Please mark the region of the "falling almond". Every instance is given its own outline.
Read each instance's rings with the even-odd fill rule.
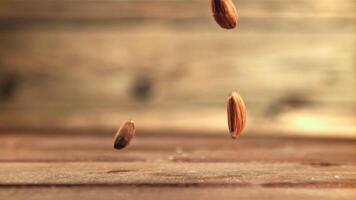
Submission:
[[[235,92],[232,92],[229,96],[227,102],[227,109],[228,125],[230,133],[233,139],[237,138],[241,133],[245,127],[247,113],[245,104],[243,100],[239,94]]]
[[[125,122],[120,128],[116,134],[115,136],[114,143],[114,148],[119,150],[124,148],[129,144],[133,137],[135,133],[135,128],[134,121],[130,120],[130,121]]]
[[[238,22],[238,16],[234,3],[230,0],[211,0],[211,9],[215,20],[222,28],[229,29],[235,28]]]

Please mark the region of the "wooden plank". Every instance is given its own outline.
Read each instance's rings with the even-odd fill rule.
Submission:
[[[352,136],[354,132],[354,106],[355,98],[353,58],[354,56],[353,33],[327,35],[320,33],[254,33],[243,31],[226,35],[216,29],[204,35],[198,30],[189,31],[173,31],[167,27],[158,26],[154,28],[143,27],[124,29],[120,26],[116,28],[111,27],[78,29],[33,29],[22,32],[1,33],[1,37],[2,77],[15,77],[15,88],[11,99],[0,102],[2,111],[0,126],[5,127],[21,126],[30,127],[86,127],[117,127],[121,121],[131,117],[140,121],[144,127],[153,128],[185,127],[190,128],[208,126],[220,131],[225,129],[225,98],[230,90],[237,89],[242,94],[248,105],[251,123],[261,124],[262,129],[270,129],[271,119],[283,131],[326,133],[342,132]],[[318,122],[313,130],[308,128],[308,122],[302,121],[302,127],[299,123],[303,114]],[[163,124],[159,122],[168,117],[172,119]],[[189,123],[194,119],[195,124]],[[283,123],[289,126],[282,127]]]
[[[209,3],[204,0],[168,0],[133,0],[129,1],[123,0],[96,0],[92,1],[84,0],[64,0],[60,1],[50,0],[0,0],[0,18],[5,19],[25,19],[29,20],[38,19],[65,19],[69,20],[82,19],[109,19],[132,18],[179,18],[183,19],[200,18],[210,16]],[[311,18],[330,18],[355,19],[355,2],[351,0],[316,0],[312,1],[304,0],[287,1],[281,0],[241,0],[236,2],[241,16],[262,18],[266,17],[300,18],[298,19]]]
[[[346,200],[355,199],[356,195],[353,189],[334,189],[330,188],[326,189],[304,188],[297,189],[293,188],[270,188],[254,187],[250,188],[228,187],[221,188],[211,187],[200,188],[194,187],[184,187],[180,188],[172,187],[122,187],[118,188],[117,186],[111,187],[97,187],[93,186],[85,188],[81,187],[60,187],[55,187],[7,188],[0,188],[0,196],[9,200],[25,199],[32,200],[45,200],[68,199],[68,200],[81,198],[89,200],[94,200],[99,198],[98,196],[100,193],[100,199],[115,200],[119,198],[130,199],[148,199],[146,200],[167,199],[177,200],[180,199],[233,199],[256,199],[267,198],[271,200],[287,199],[294,200],[298,200],[302,199],[309,200],[321,199],[330,200]]]
[[[5,132],[0,135],[0,145],[4,148],[0,152],[0,162],[4,163],[9,162],[48,162],[75,161],[140,162],[197,163],[211,163],[220,162],[227,163],[252,162],[256,161],[268,163],[296,163],[316,169],[326,167],[344,167],[355,164],[356,160],[355,140],[327,139],[311,138],[307,139],[303,138],[269,137],[263,135],[257,136],[252,136],[248,133],[243,134],[239,140],[231,140],[228,132],[209,134],[182,132],[178,132],[169,134],[165,133],[145,132],[141,129],[138,129],[135,137],[128,149],[121,151],[117,151],[113,149],[113,138],[116,131],[112,130],[79,133],[58,131],[46,132],[39,134],[28,132]]]
[[[297,187],[306,188],[310,187],[333,188],[356,188],[356,175],[354,165],[349,165],[338,167],[315,168],[291,163],[261,163],[257,162],[247,163],[191,163],[143,162],[127,163],[123,162],[113,163],[100,162],[50,163],[13,163],[9,162],[0,164],[0,185],[4,186],[8,186],[65,185],[72,185],[76,186],[85,185],[94,185],[143,186],[163,186],[168,185],[185,186],[207,186],[211,185],[226,186],[238,186],[285,187]]]
[[[83,32],[79,30],[33,30],[29,32],[2,34],[1,40],[3,47],[0,51],[4,68],[2,70],[5,78],[9,73],[15,73],[23,87],[15,101],[21,106],[59,105],[60,101],[66,105],[82,103],[80,105],[137,105],[142,99],[134,93],[130,95],[130,91],[143,80],[153,91],[151,102],[159,104],[175,102],[180,105],[197,102],[209,104],[221,102],[232,88],[238,89],[246,99],[265,103],[279,95],[282,100],[290,95],[296,99],[307,101],[346,102],[353,103],[355,99],[354,88],[354,69],[352,63],[354,47],[349,41],[354,39],[354,33],[329,35],[319,34],[286,34],[241,32],[231,35],[226,35],[217,30],[203,36],[198,32],[171,32],[168,28],[163,27],[153,30],[144,28],[125,32],[121,29],[107,28],[100,30],[90,29]],[[222,51],[221,42],[225,45]],[[193,80],[201,80],[192,84]],[[132,101],[135,97],[139,102]]]
[[[256,137],[243,136],[237,141],[230,140],[228,135],[224,137],[212,136],[199,136],[189,133],[166,134],[138,132],[134,141],[129,148],[122,151],[115,151],[111,148],[112,138],[107,130],[106,134],[90,133],[56,132],[52,134],[37,132],[28,133],[7,131],[0,134],[0,144],[3,148],[0,154],[0,198],[5,199],[20,199],[30,195],[29,199],[74,199],[81,198],[92,199],[96,198],[111,199],[121,197],[127,199],[136,199],[141,197],[147,199],[167,198],[171,196],[175,199],[198,198],[214,199],[218,197],[229,198],[238,197],[242,199],[259,199],[263,196],[272,199],[314,199],[318,198],[329,199],[351,199],[355,197],[356,179],[355,163],[356,159],[354,148],[356,140],[335,139],[275,137],[254,136]]]
[[[135,26],[143,26],[147,23],[152,24],[169,26],[173,28],[187,30],[188,25],[192,29],[197,29],[201,31],[206,31],[212,28],[216,28],[216,24],[212,21],[209,5],[205,0],[188,1],[184,0],[170,1],[159,0],[149,1],[136,0],[134,1],[114,1],[110,0],[102,1],[89,1],[83,0],[67,1],[56,1],[48,0],[44,1],[34,0],[29,1],[17,0],[13,1],[9,0],[2,0],[0,3],[0,30],[5,31],[21,29],[22,30],[31,27],[38,27],[47,30],[48,26],[57,27],[67,27],[68,24],[77,28],[94,25],[100,25],[113,26],[120,24],[126,27]],[[243,0],[238,2],[239,11],[241,18],[239,25],[241,29],[256,31],[260,30],[267,31],[323,32],[324,33],[354,31],[355,7],[355,2],[351,0],[342,0],[342,2],[334,0],[318,0],[314,1],[300,0],[293,1],[271,0],[266,1],[252,0]]]

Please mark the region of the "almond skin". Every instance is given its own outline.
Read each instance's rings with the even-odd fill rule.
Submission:
[[[215,20],[222,28],[227,29],[232,29],[236,27],[238,20],[238,16],[234,3],[230,0],[211,0],[211,9]]]
[[[120,128],[116,134],[115,136],[114,143],[114,148],[119,150],[125,148],[129,144],[133,137],[135,133],[135,128],[134,121],[130,120],[130,121],[125,122]]]
[[[232,138],[235,139],[239,136],[245,127],[246,123],[246,121],[247,113],[245,104],[243,100],[239,94],[235,92],[232,92],[229,96],[227,102],[227,114],[229,131],[231,135]]]

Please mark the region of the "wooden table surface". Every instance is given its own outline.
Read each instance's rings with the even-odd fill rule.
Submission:
[[[187,133],[159,134],[137,134],[129,148],[119,151],[113,149],[113,134],[106,132],[76,133],[56,131],[50,132],[4,131],[0,132],[0,199],[143,199],[251,199],[356,199],[356,141],[349,139],[336,139],[277,137],[244,134],[239,140],[231,140],[227,133],[218,135],[196,135]]]

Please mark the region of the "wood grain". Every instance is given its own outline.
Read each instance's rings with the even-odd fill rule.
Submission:
[[[111,199],[115,198],[136,199],[141,196],[147,199],[154,199],[172,196],[176,199],[195,198],[214,199],[218,197],[230,198],[237,197],[244,199],[259,199],[267,196],[272,199],[313,199],[317,198],[334,199],[351,199],[355,197],[356,179],[356,161],[355,140],[310,138],[308,139],[285,137],[244,136],[238,141],[230,139],[227,133],[223,136],[201,135],[186,133],[163,134],[159,133],[137,133],[136,138],[129,148],[122,151],[115,151],[112,146],[114,133],[89,133],[55,132],[51,134],[38,132],[7,132],[0,133],[0,144],[3,148],[0,154],[0,197],[7,199],[20,199],[30,195],[29,199],[57,199],[96,198]]]
[[[227,54],[223,51],[216,51],[221,37],[226,37],[219,33],[210,34],[205,36],[189,33],[176,34],[164,29],[148,31],[149,37],[142,35],[142,31],[136,31],[136,36],[131,33],[123,33],[119,30],[110,28],[105,30],[87,30],[84,36],[81,31],[61,31],[56,30],[52,32],[36,30],[23,33],[4,34],[4,48],[1,54],[8,72],[15,73],[18,78],[18,86],[12,100],[1,103],[1,127],[31,126],[40,127],[117,127],[122,120],[132,117],[144,127],[152,128],[209,127],[221,131],[226,129],[225,99],[230,90],[237,89],[246,101],[249,114],[250,127],[257,127],[261,130],[277,127],[287,132],[323,132],[332,134],[339,131],[352,137],[354,130],[354,86],[353,68],[349,65],[353,56],[352,45],[347,38],[355,36],[338,35],[333,37],[321,34],[312,35],[264,34],[239,33],[238,37],[230,35],[227,39],[234,42],[225,45],[225,50],[232,52],[241,52],[237,58],[235,53]],[[150,88],[146,96],[138,96],[135,89],[144,79]],[[162,48],[144,50],[141,45],[149,47],[158,42]],[[184,49],[192,40],[198,49],[205,49],[197,52],[192,48]],[[306,115],[315,126],[315,131],[303,120]],[[292,60],[286,47],[296,52]],[[11,48],[9,41],[20,42],[16,47]],[[326,51],[330,52],[316,59],[315,53],[321,55]],[[100,41],[95,49],[90,47]],[[256,47],[247,51],[246,46]],[[56,56],[49,62],[46,58]],[[162,118],[171,120],[162,123]],[[28,43],[29,48],[20,43]],[[310,61],[316,64],[310,67]],[[318,48],[321,44],[326,48]],[[165,56],[158,59],[159,54]],[[74,61],[76,68],[71,66]],[[311,40],[315,45],[309,45]],[[48,43],[57,47],[52,48]],[[45,63],[44,67],[38,63]],[[346,59],[340,62],[340,58]],[[202,80],[192,84],[196,80]],[[96,52],[107,52],[102,54]]]
[[[0,186],[36,186],[51,185],[55,186],[59,185],[70,186],[90,185],[145,186],[217,186],[222,187],[226,186],[247,187],[251,186],[274,187],[294,187],[349,188],[356,188],[356,177],[354,165],[345,165],[341,167],[316,167],[290,163],[261,163],[257,162],[245,163],[177,163],[155,162],[151,163],[143,162],[127,163],[123,162],[117,163],[96,162],[54,163],[10,163],[2,163],[0,167]]]
[[[137,129],[136,135],[129,147],[122,151],[118,151],[113,148],[114,137],[116,130],[109,131],[85,132],[62,132],[64,131],[38,133],[25,131],[23,132],[14,132],[8,131],[0,135],[0,145],[4,147],[0,154],[0,162],[28,162],[32,161],[41,162],[56,162],[65,161],[72,162],[76,161],[131,162],[145,162],[156,161],[197,163],[202,162],[206,163],[223,162],[245,162],[262,161],[268,163],[282,162],[301,163],[306,165],[319,166],[338,166],[355,164],[356,153],[355,148],[355,140],[348,140],[335,138],[331,139],[305,138],[269,137],[244,134],[237,140],[232,140],[229,135],[228,131],[220,133],[211,134],[182,132],[167,134],[163,133],[147,132]]]
[[[9,200],[25,199],[34,200],[47,200],[84,198],[90,200],[98,199],[98,193],[101,199],[114,200],[119,198],[130,199],[145,199],[149,200],[164,199],[170,199],[174,200],[179,199],[216,199],[220,198],[227,199],[256,199],[267,198],[273,200],[284,199],[297,200],[301,199],[310,200],[318,199],[333,200],[347,200],[354,199],[356,196],[354,189],[332,189],[330,188],[323,190],[311,188],[297,188],[272,188],[254,187],[250,188],[242,187],[243,188],[229,187],[220,188],[210,187],[203,188],[195,187],[183,187],[179,188],[169,187],[133,187],[117,188],[117,186],[109,187],[110,186],[102,187],[89,186],[87,188],[71,186],[72,187],[42,187],[20,188],[0,188],[0,197],[5,197]]]
[[[26,19],[30,20],[37,19],[55,19],[64,20],[87,19],[105,19],[144,18],[172,19],[173,18],[184,19],[200,18],[210,16],[209,4],[204,0],[174,0],[170,1],[164,0],[133,0],[129,1],[121,0],[95,0],[91,1],[85,0],[64,0],[60,1],[50,0],[1,0],[0,18],[5,19]],[[301,19],[306,18],[335,18],[352,19],[356,18],[354,10],[355,6],[354,1],[350,0],[317,0],[313,1],[299,0],[288,2],[281,0],[271,0],[267,1],[255,0],[242,0],[236,2],[239,12],[245,18],[259,18],[270,17],[297,18]]]

